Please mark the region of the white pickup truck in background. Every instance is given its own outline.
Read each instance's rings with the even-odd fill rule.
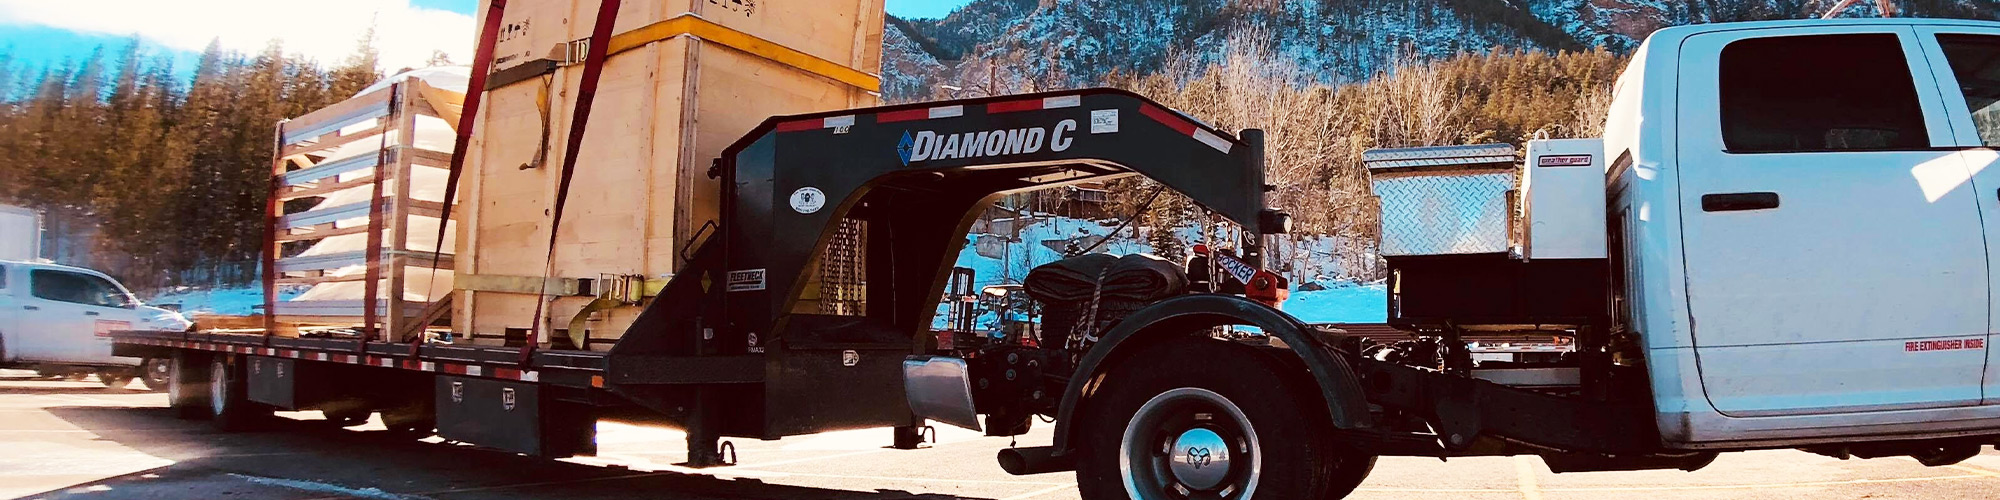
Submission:
[[[186,330],[192,323],[174,311],[143,305],[119,283],[98,271],[46,263],[0,261],[0,367],[30,369],[45,375],[77,378],[94,373],[107,387],[122,388],[139,376],[149,389],[164,390],[168,375],[166,361],[112,356],[111,330]]]

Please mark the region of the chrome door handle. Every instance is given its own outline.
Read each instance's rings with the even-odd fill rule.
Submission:
[[[33,311],[40,310],[40,308],[36,306],[32,306],[30,305],[28,306],[23,306],[21,307],[25,310]]]
[[[101,314],[100,313],[93,311],[87,311],[83,313],[87,316],[98,316]]]

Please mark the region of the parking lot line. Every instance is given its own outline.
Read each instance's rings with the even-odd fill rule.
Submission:
[[[1525,500],[1542,500],[1541,492],[1537,482],[1536,461],[1527,455],[1513,457],[1517,478],[1517,488]]]
[[[1957,465],[1950,465],[1945,467],[1981,475],[1996,478],[2000,478],[2000,473],[1980,467],[1959,464]]]
[[[1000,500],[1025,500],[1051,493],[1072,489],[1076,487],[1075,483],[1070,483],[1046,488],[1019,495],[1011,496]]]
[[[1992,476],[1972,474],[1964,475],[1881,479],[1860,479],[1833,481],[1724,485],[1671,486],[1667,485],[1628,487],[1564,487],[1542,488],[1547,492],[1606,492],[1629,491],[1690,491],[1713,490],[1770,489],[1818,487],[1869,484],[1920,482],[1966,479],[1992,479],[2000,476]]]

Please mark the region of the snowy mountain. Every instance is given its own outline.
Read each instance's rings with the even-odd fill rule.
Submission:
[[[1501,47],[1575,51],[1598,46],[1617,52],[1630,50],[1648,33],[1661,27],[1688,23],[1812,17],[1829,7],[1835,0],[976,0],[943,19],[891,19],[885,37],[886,95],[894,100],[934,97],[940,84],[973,89],[991,82],[1004,89],[1016,90],[1092,84],[1112,71],[1150,72],[1206,62],[1222,54],[1232,35],[1253,38],[1321,80],[1333,82],[1364,79],[1399,59],[1436,57]],[[2000,13],[2000,0],[1898,0],[1903,16],[1993,18]],[[1863,2],[1847,15],[1874,15],[1872,2]]]

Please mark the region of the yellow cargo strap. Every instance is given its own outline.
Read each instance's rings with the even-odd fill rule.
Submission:
[[[880,92],[880,77],[721,25],[692,14],[682,15],[613,36],[607,48],[607,53],[613,55],[649,44],[682,35],[688,35],[719,44],[872,92]]]

